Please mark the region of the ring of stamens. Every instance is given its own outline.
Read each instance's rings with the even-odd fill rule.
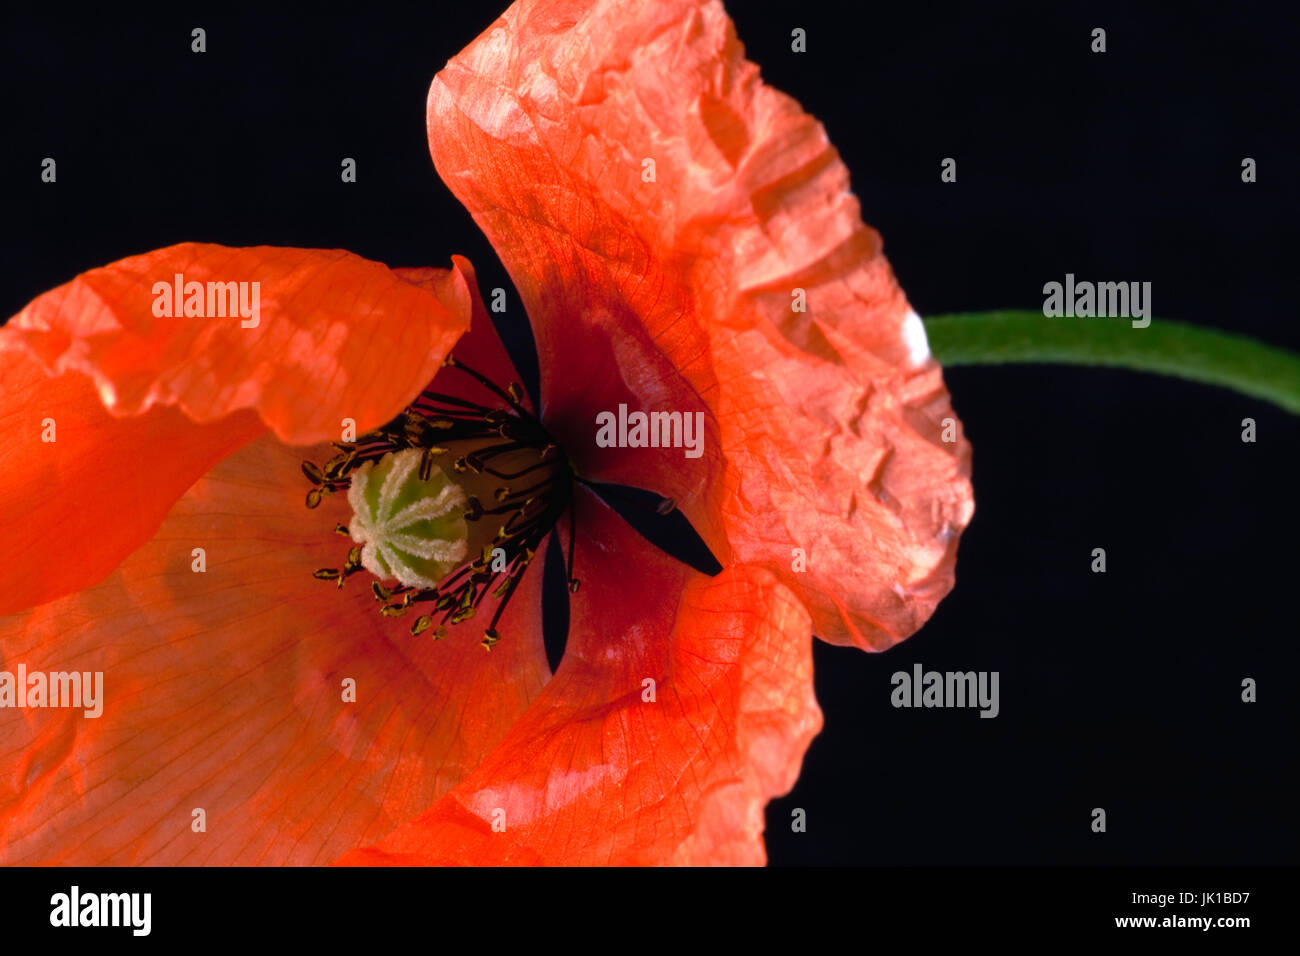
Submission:
[[[417,636],[433,627],[435,640],[446,636],[447,627],[471,619],[489,593],[499,601],[481,644],[488,650],[501,639],[495,628],[543,540],[566,510],[571,514],[568,572],[570,590],[577,591],[579,582],[573,576],[573,474],[561,450],[537,418],[523,406],[523,389],[514,381],[503,388],[449,355],[442,364],[468,375],[501,399],[503,405],[494,407],[428,389],[393,420],[349,443],[333,442],[339,453],[321,466],[306,460],[301,468],[313,487],[306,495],[307,508],[317,508],[323,497],[347,491],[358,468],[411,448],[421,450],[418,477],[428,482],[435,467],[477,493],[467,493],[464,520],[474,529],[470,539],[484,545],[471,550],[472,558],[444,577],[434,588],[372,581],[371,588],[384,616],[400,617],[415,605],[426,605],[409,630]],[[322,568],[313,573],[316,578],[335,581],[338,588],[363,568],[361,545],[351,547],[341,568]],[[351,536],[348,526],[336,525],[335,532]]]

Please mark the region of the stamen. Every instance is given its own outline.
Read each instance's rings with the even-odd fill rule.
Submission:
[[[508,406],[494,407],[428,389],[393,420],[349,443],[331,443],[338,452],[321,467],[305,461],[301,469],[312,485],[306,500],[308,508],[318,508],[324,498],[344,491],[355,514],[351,525],[335,524],[334,531],[354,539],[342,568],[322,568],[314,575],[342,587],[348,578],[364,569],[372,572],[371,590],[383,617],[398,617],[417,602],[431,606],[409,628],[414,636],[433,630],[433,640],[444,638],[450,626],[469,620],[488,597],[497,602],[482,642],[487,650],[501,640],[498,623],[543,540],[571,504],[573,473],[559,448],[536,417],[524,407],[525,393],[516,381],[503,388],[449,355],[442,364],[471,377]],[[571,590],[578,590],[573,571],[576,524],[571,513],[568,572]],[[517,489],[507,482],[541,471],[538,478]],[[500,517],[500,523],[480,520],[487,516]]]
[[[442,364],[446,367],[455,368],[469,375],[517,409],[522,409],[522,391],[516,383],[510,383],[509,391],[503,390],[498,386],[480,373],[459,362],[449,353]],[[519,398],[514,397],[518,394]]]
[[[493,410],[482,405],[458,397],[426,390],[416,402],[427,399],[458,406],[477,412],[486,413]]]
[[[496,477],[503,480],[512,480],[523,476],[544,467],[548,467],[549,462],[543,461],[535,465],[513,473],[502,473],[490,468],[484,468],[483,471]]]

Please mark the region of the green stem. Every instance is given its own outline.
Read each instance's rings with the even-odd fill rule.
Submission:
[[[1170,375],[1194,381],[1226,387],[1274,403],[1293,414],[1300,414],[1300,355],[1236,335],[1177,322],[1153,319],[1147,328],[1134,328],[1123,318],[1047,318],[1040,311],[1006,310],[937,316],[924,321],[932,353],[943,366],[1019,363],[1058,363],[1106,366]]]

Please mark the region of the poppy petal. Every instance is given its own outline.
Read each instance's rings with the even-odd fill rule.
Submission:
[[[510,383],[520,383],[520,377],[481,298],[475,271],[469,261],[459,256],[453,256],[453,262],[465,288],[470,292],[466,314],[470,315],[470,329],[454,343],[451,353],[458,361],[503,388]],[[465,399],[490,407],[502,407],[504,403],[500,396],[466,373],[443,366],[427,387],[442,394]],[[427,268],[399,268],[393,270],[407,281],[436,292],[448,283],[447,270]],[[533,407],[525,389],[520,388],[521,404],[531,412]]]
[[[659,248],[618,208],[636,200],[610,202],[607,194],[640,189],[641,157],[623,153],[617,142],[624,129],[607,126],[608,109],[585,119],[582,112],[601,98],[601,76],[611,68],[601,57],[621,58],[638,39],[635,29],[618,28],[615,51],[601,33],[619,20],[642,21],[649,11],[604,3],[515,3],[497,23],[449,62],[430,87],[427,112],[430,151],[439,173],[488,236],[518,289],[532,324],[539,357],[542,414],[580,472],[590,480],[639,486],[673,499],[721,561],[728,557],[719,517],[720,502],[714,481],[719,443],[717,422],[702,396],[715,385],[706,342],[685,288],[667,272],[684,264],[664,261]],[[652,448],[597,448],[595,412],[617,412],[621,403],[631,411],[671,413],[703,419],[703,459],[682,467],[682,453]],[[664,3],[670,20],[679,15],[679,3]]]
[[[583,342],[596,329],[635,320],[709,410],[726,463],[725,481],[712,472],[708,486],[725,489],[720,517],[700,513],[701,495],[683,509],[720,559],[763,564],[807,602],[820,637],[879,649],[913,632],[952,585],[956,538],[972,516],[968,448],[923,334],[881,251],[880,236],[864,225],[844,166],[820,125],[791,98],[762,83],[719,2],[677,0],[631,5],[613,0],[521,0],[436,76],[428,98],[429,142],[438,171],[484,229],[513,277],[535,326],[543,366],[543,405],[614,408],[620,382],[637,392],[639,352],[614,348],[616,375],[568,375],[570,342]],[[652,491],[689,498],[703,469],[680,468]]]
[[[176,405],[196,422],[208,422],[243,408],[253,408],[283,442],[300,445],[338,439],[343,417],[353,418],[362,430],[388,421],[431,379],[442,358],[470,323],[471,294],[459,266],[433,289],[407,281],[387,267],[345,251],[266,247],[235,248],[188,242],[121,260],[88,272],[34,300],[6,325],[6,347],[22,345],[56,375],[72,368],[92,376],[107,408],[118,415],[136,415],[156,405]],[[259,303],[256,317],[157,315],[158,306],[189,308],[191,283],[198,284],[202,311],[232,312],[228,283],[238,283],[240,300]]]
[[[643,488],[673,500],[677,510],[686,517],[720,562],[730,557],[722,517],[722,430],[713,411],[652,341],[641,323],[603,316],[588,323],[569,323],[561,367],[567,386],[543,389],[544,423],[565,450],[577,473],[588,480]],[[609,444],[622,428],[627,433],[628,443]],[[630,447],[632,439],[653,443],[648,447]],[[635,439],[638,414],[645,435]]]
[[[0,429],[7,439],[0,447],[0,523],[5,529],[5,546],[0,551],[0,615],[38,605],[101,580],[128,553],[153,534],[176,498],[215,463],[266,430],[253,413],[244,410],[207,425],[197,425],[173,408],[160,407],[138,417],[116,419],[102,407],[91,380],[77,371],[50,378],[38,362],[19,350],[0,351],[0,379],[3,383]]]
[[[550,684],[483,765],[427,812],[369,848],[342,857],[342,864],[759,864],[764,861],[763,808],[768,799],[792,787],[807,746],[822,724],[813,691],[809,616],[787,589],[761,569],[733,566],[712,578],[696,573],[651,547],[592,494],[581,493],[576,573],[581,576],[566,655]]]
[[[737,334],[717,347],[718,365],[739,370],[719,395],[727,457],[727,527],[736,558],[765,566],[798,593],[812,614],[817,635],[831,642],[882,651],[918,630],[953,586],[958,537],[971,518],[970,451],[943,384],[939,367],[932,360],[913,370],[895,370],[829,326],[825,336],[846,359],[841,375],[829,375],[824,361],[756,331]]]
[[[500,624],[508,639],[487,654],[468,625],[451,628],[443,640],[411,635],[412,615],[383,618],[362,574],[340,590],[312,575],[315,568],[340,565],[350,542],[329,530],[347,517],[347,504],[337,495],[310,513],[304,509],[300,459],[329,449],[290,449],[264,435],[218,464],[177,502],[157,534],[99,585],[0,621],[0,670],[103,672],[102,717],[86,717],[81,708],[0,708],[0,862],[24,864],[312,864],[329,862],[348,849],[374,841],[434,803],[482,760],[540,692],[549,674],[540,631],[540,574],[526,577]],[[197,571],[195,547],[204,549],[204,571]],[[355,681],[355,702],[348,700],[347,680]]]
[[[0,614],[31,606],[96,582],[154,531],[174,500],[215,462],[269,426],[286,441],[304,443],[340,438],[345,417],[361,432],[388,420],[428,382],[445,352],[466,327],[478,296],[468,264],[459,259],[453,270],[425,270],[423,286],[346,252],[272,248],[235,249],[186,243],[94,269],[36,299],[0,330],[0,423],[8,439],[0,451],[0,524],[18,537],[0,553]],[[259,282],[258,325],[244,329],[241,317],[161,317],[154,314],[154,282],[173,283],[177,274],[187,282]]]

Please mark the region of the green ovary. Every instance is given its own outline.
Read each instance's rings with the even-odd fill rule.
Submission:
[[[435,466],[426,482],[418,476],[423,451],[413,448],[385,455],[376,462],[366,462],[352,474],[347,498],[355,514],[348,529],[353,540],[362,546],[361,565],[382,580],[394,579],[411,588],[433,588],[467,558],[469,531],[464,516],[468,499],[463,489]]]

